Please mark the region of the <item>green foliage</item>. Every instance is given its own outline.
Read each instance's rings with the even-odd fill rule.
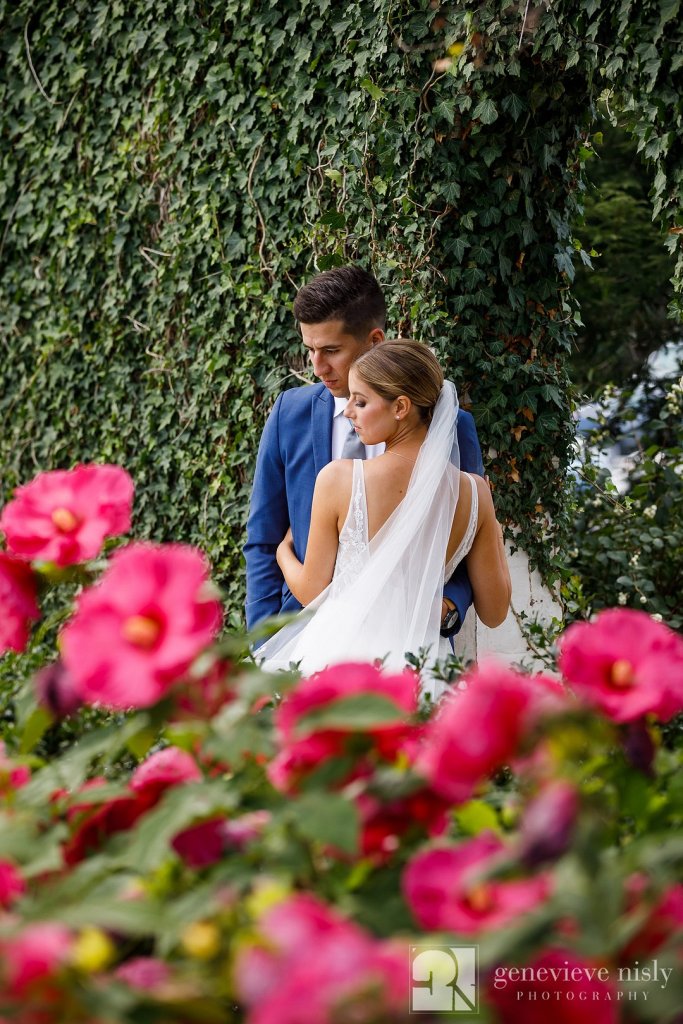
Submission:
[[[587,163],[588,189],[585,196],[583,217],[576,229],[593,258],[591,267],[581,265],[577,269],[574,291],[579,303],[584,326],[577,331],[577,351],[571,358],[571,377],[580,389],[593,392],[597,386],[608,382],[622,386],[628,383],[633,375],[642,371],[644,362],[650,354],[671,339],[683,337],[683,325],[667,317],[667,306],[673,297],[671,260],[663,246],[660,225],[652,223],[652,205],[648,198],[650,176],[636,152],[634,141],[621,129],[612,127],[605,121],[600,132],[592,135],[596,158]]]

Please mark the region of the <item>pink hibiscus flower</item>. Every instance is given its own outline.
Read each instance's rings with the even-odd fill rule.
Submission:
[[[210,593],[207,564],[199,550],[180,545],[157,545],[138,543],[126,546],[115,553],[100,582],[80,595],[75,615],[62,632],[61,644],[64,663],[72,675],[85,701],[101,703],[110,708],[144,707],[154,703],[185,673],[194,659],[215,637],[222,620],[221,603]]]
[[[513,758],[525,733],[538,715],[560,706],[563,698],[562,691],[555,682],[544,677],[525,677],[491,660],[482,664],[468,678],[468,690],[455,693],[447,700],[426,729],[422,749],[416,759],[416,769],[429,780],[434,790],[452,803],[464,802],[472,796],[477,784]]]
[[[4,741],[0,740],[0,795],[13,792],[26,784],[31,779],[31,773],[28,766],[14,763],[6,754]]]
[[[191,755],[177,747],[171,746],[154,753],[135,769],[130,780],[130,789],[138,793],[148,793],[153,792],[158,795],[169,787],[186,782],[201,781],[202,774],[194,759]]]
[[[157,993],[163,990],[172,977],[170,969],[164,961],[153,957],[138,957],[124,963],[115,970],[114,977],[132,987],[152,993]]]
[[[4,860],[0,860],[0,908],[7,908],[26,891],[26,885],[22,876],[17,868],[12,862]]]
[[[240,949],[234,973],[239,998],[249,1007],[248,1024],[328,1024],[340,1020],[367,1020],[402,1019],[408,997],[404,942],[395,945],[377,940],[309,894],[299,894],[270,909],[259,923],[266,945]]]
[[[276,712],[277,734],[281,749],[268,768],[268,776],[275,787],[285,791],[295,788],[301,778],[323,762],[341,754],[351,735],[363,733],[369,744],[383,760],[391,761],[408,742],[416,727],[407,720],[418,708],[418,679],[410,669],[398,674],[388,674],[371,664],[351,663],[334,666],[302,681],[285,699]],[[364,694],[371,694],[383,696],[394,706],[399,720],[367,727],[342,726],[317,728],[313,722],[307,726],[306,716],[320,709],[333,708],[339,701]]]
[[[68,471],[58,470],[41,473],[30,483],[16,489],[14,499],[6,505],[0,518],[0,528],[5,534],[9,550],[23,559],[50,562],[62,567],[89,560],[99,553],[105,538],[122,534],[130,529],[134,485],[128,473],[118,465],[79,465]]]
[[[617,722],[629,722],[649,712],[666,721],[683,708],[683,640],[672,631],[643,612],[629,609],[611,609],[600,613],[592,623],[575,623],[565,632],[560,644],[560,669],[578,694],[600,709],[605,715]]]
[[[34,985],[54,976],[66,962],[72,949],[72,936],[68,929],[57,923],[46,922],[27,926],[22,932],[3,943],[2,950],[3,969],[6,976],[9,994],[13,996],[22,996]]]
[[[532,910],[548,898],[550,886],[548,875],[540,875],[530,878],[501,879],[487,877],[488,873],[506,857],[505,845],[492,833],[486,832],[457,846],[439,847],[419,853],[409,861],[403,876],[403,889],[406,900],[419,924],[426,929],[452,931],[458,934],[468,935],[501,927],[515,918]]]
[[[34,574],[26,564],[0,550],[0,656],[9,650],[22,652],[27,645],[31,623],[40,617],[40,612],[38,607]]]
[[[615,987],[609,979],[609,971],[606,967],[583,960],[574,951],[563,949],[551,949],[544,952],[527,967],[524,975],[519,967],[500,967],[495,970],[488,986],[487,997],[495,1009],[498,1024],[548,1024],[549,1019],[555,1024],[618,1024],[620,1015]]]

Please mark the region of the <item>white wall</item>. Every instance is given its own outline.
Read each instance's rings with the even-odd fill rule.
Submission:
[[[519,549],[513,556],[507,548],[512,584],[511,610],[503,623],[495,629],[489,629],[477,619],[473,608],[471,608],[456,639],[455,653],[468,659],[481,660],[488,654],[508,663],[524,662],[525,666],[542,668],[529,649],[515,616],[523,612],[532,620],[536,619],[547,624],[553,618],[561,618],[561,608],[549,590],[545,587],[537,570],[530,571],[528,556]]]

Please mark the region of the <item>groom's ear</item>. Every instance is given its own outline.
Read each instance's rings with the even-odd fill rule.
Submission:
[[[376,344],[380,343],[385,340],[385,334],[383,329],[376,327],[370,331],[367,339],[371,346],[375,346]]]

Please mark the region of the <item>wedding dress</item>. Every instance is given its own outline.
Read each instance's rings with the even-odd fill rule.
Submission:
[[[387,669],[400,670],[406,665],[406,653],[424,654],[428,665],[451,651],[447,641],[440,637],[442,586],[471,548],[477,525],[477,489],[473,478],[465,473],[471,484],[471,505],[468,525],[460,545],[446,566],[446,554],[460,482],[456,428],[457,398],[452,383],[444,383],[433,417],[415,464],[406,495],[377,533],[369,539],[363,460],[354,460],[352,490],[348,512],[341,532],[333,578],[329,586],[294,619],[257,650],[262,669],[269,672],[297,665],[305,676],[337,662],[382,660]],[[442,687],[427,685],[433,696]]]

